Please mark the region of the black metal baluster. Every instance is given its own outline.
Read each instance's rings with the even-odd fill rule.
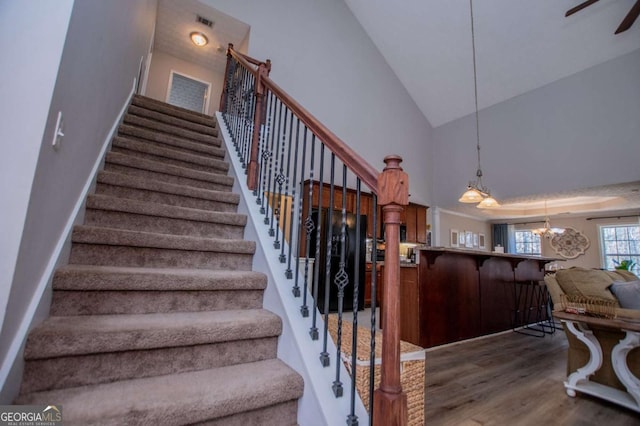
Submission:
[[[355,229],[355,253],[354,266],[353,301],[352,310],[353,314],[352,329],[352,343],[351,364],[353,368],[351,370],[351,388],[350,413],[347,419],[348,426],[356,426],[359,424],[358,417],[355,413],[356,385],[357,377],[357,355],[358,339],[357,341],[358,325],[359,293],[360,282],[365,278],[360,276],[360,270],[361,240],[362,236],[360,231],[362,218],[361,211],[361,181],[358,177],[356,180],[356,203],[355,210],[356,214]]]
[[[320,355],[320,360],[323,367],[328,367],[330,364],[330,355],[327,348],[328,340],[328,333],[329,309],[331,286],[331,265],[330,258],[333,239],[333,226],[329,226],[327,230],[326,251],[325,273],[324,288],[324,313],[323,311],[324,319],[323,350]],[[333,217],[334,195],[335,167],[335,154],[331,152],[330,169],[330,197],[329,204],[328,215],[332,223]]]
[[[320,150],[319,176],[318,197],[318,221],[316,229],[316,239],[313,288],[313,295],[314,305],[317,306],[318,293],[319,289],[319,271],[318,263],[320,262],[321,240],[322,242],[321,236],[323,231],[322,226],[323,187],[324,173],[324,157],[325,147],[324,143],[320,143]],[[317,341],[319,337],[317,325],[317,309],[312,309],[312,325],[309,333],[312,339]],[[331,219],[329,216],[324,223],[329,229],[331,226]]]
[[[281,218],[283,217],[282,208],[282,188],[287,178],[284,172],[284,156],[287,133],[287,127],[288,119],[292,114],[288,108],[286,107],[283,127],[284,129],[281,148],[280,152],[279,169],[275,178],[275,180],[278,185],[278,191],[276,203],[276,208],[273,214],[271,223],[273,228],[274,217],[275,219],[275,234],[274,247],[277,251],[281,245],[279,240],[280,236]],[[280,257],[280,263],[284,262],[282,254]],[[282,228],[283,238],[284,236],[284,228]]]
[[[270,91],[267,95],[267,125],[260,143],[261,150],[259,155],[260,157],[260,169],[258,173],[258,181],[252,195],[256,195],[256,204],[260,205],[265,195],[264,193],[265,183],[265,166],[268,156],[266,153],[269,149],[269,136],[272,132],[273,121],[272,116],[274,113],[275,96]],[[261,208],[259,213],[264,213],[263,208]]]
[[[303,234],[302,219],[303,211],[302,213],[303,206],[302,202],[304,195],[303,189],[304,187],[304,176],[306,156],[307,128],[305,125],[303,135],[303,146],[301,170],[301,176],[299,184],[300,191],[300,196],[298,197],[297,208],[298,215],[297,232],[297,241],[296,250],[297,258],[295,270],[295,282],[292,290],[294,297],[300,297],[301,293],[299,283],[299,271],[300,261],[299,257],[301,252],[301,242]],[[306,225],[304,230],[306,235]],[[296,146],[296,152],[297,150],[297,144]],[[308,261],[307,257],[306,263]]]
[[[305,267],[303,293],[303,303],[301,307],[301,313],[303,317],[309,317],[309,309],[307,303],[309,272],[309,264],[310,246],[311,232],[315,229],[315,225],[312,219],[312,198],[314,183],[315,140],[316,138],[315,134],[312,134],[311,143],[310,163],[309,182],[307,218],[305,220],[306,239],[305,258]]]
[[[235,116],[236,124],[235,128],[236,138],[236,142],[235,146],[236,152],[239,158],[241,163],[243,163],[241,152],[241,147],[243,142],[242,137],[242,124],[241,119],[243,104],[243,94],[244,90],[246,69],[242,66],[240,69],[238,81],[237,95],[237,107]]]
[[[289,110],[285,105],[284,110],[281,114],[278,132],[279,136],[276,142],[276,148],[274,153],[273,182],[273,190],[270,194],[271,204],[271,211],[269,221],[269,236],[275,237],[274,244],[274,249],[279,249],[280,244],[277,237],[276,232],[278,222],[278,218],[280,206],[280,199],[276,192],[278,187],[281,188],[281,179],[283,183],[284,176],[281,177],[282,164],[281,163],[281,152],[284,153],[284,145],[286,141],[287,121]],[[282,125],[282,132],[280,132],[280,125]]]
[[[343,165],[342,209],[342,222],[340,240],[340,255],[339,270],[335,277],[335,283],[338,288],[338,312],[337,347],[336,360],[340,359],[342,340],[342,322],[344,298],[344,289],[349,283],[349,278],[346,269],[346,245],[347,241],[346,230],[346,203],[347,167]],[[336,362],[336,379],[333,383],[332,388],[335,396],[339,397],[343,396],[343,387],[340,378],[340,367],[339,362]]]
[[[377,206],[377,197],[374,193],[372,197],[373,205],[372,211],[373,213],[372,245],[371,260],[372,267],[371,286],[371,319],[370,342],[370,351],[369,358],[370,362],[369,369],[369,400],[370,426],[373,426],[373,420],[374,388],[376,349],[375,350],[376,325],[377,297],[377,231],[378,227]]]
[[[273,221],[273,210],[274,194],[272,190],[272,183],[275,190],[275,181],[271,178],[275,178],[275,170],[277,166],[278,156],[278,150],[281,132],[281,126],[283,110],[283,104],[280,100],[278,111],[278,117],[276,121],[277,125],[277,130],[273,139],[272,138],[271,153],[269,157],[269,162],[267,196],[268,197],[267,208],[265,212],[264,222],[265,226],[270,224],[269,214],[271,210],[271,227],[269,230],[269,236],[274,236]]]
[[[290,204],[289,199],[289,188],[291,169],[291,149],[293,130],[293,123],[295,116],[292,112],[291,116],[289,132],[289,138],[287,152],[287,160],[285,184],[284,205],[282,213],[283,220],[282,227],[282,232],[283,240],[287,240],[288,244],[282,244],[282,248],[279,257],[279,261],[282,263],[286,263],[287,259],[285,255],[285,246],[288,246],[289,252],[289,256],[291,256],[291,251],[292,241],[291,236],[292,220],[289,229],[290,227],[288,238],[285,234],[287,229],[287,220],[289,215],[286,214],[288,210],[289,205],[293,203],[293,196]],[[285,274],[287,278],[290,278],[291,271],[290,266],[290,258],[289,260],[289,266]]]
[[[255,110],[255,76],[249,72],[248,77],[248,89],[247,98],[245,104],[247,105],[246,110],[247,111],[244,117],[246,131],[245,140],[244,159],[245,167],[249,165],[250,158],[250,154],[253,130]],[[248,169],[245,168],[245,174],[248,174]]]
[[[246,117],[248,105],[247,101],[249,94],[249,81],[250,71],[243,67],[241,99],[241,105],[239,117],[240,129],[240,143],[238,148],[238,152],[240,156],[242,168],[245,170],[245,175],[247,172],[247,160],[246,156],[247,136],[248,131]]]

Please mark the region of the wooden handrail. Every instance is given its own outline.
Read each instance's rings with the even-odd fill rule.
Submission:
[[[268,77],[264,77],[263,84],[284,104],[305,124],[307,128],[321,140],[329,150],[335,154],[361,181],[365,183],[374,194],[378,195],[377,181],[379,175],[378,171],[325,126],[313,115],[290,96],[272,80]]]

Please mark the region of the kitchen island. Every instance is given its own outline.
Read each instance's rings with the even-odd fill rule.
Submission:
[[[539,283],[544,278],[544,265],[559,259],[468,250],[427,247],[423,248],[417,247],[419,262],[415,279],[401,279],[401,339],[426,348],[507,330],[541,318],[546,318],[547,314],[543,307],[545,290]]]

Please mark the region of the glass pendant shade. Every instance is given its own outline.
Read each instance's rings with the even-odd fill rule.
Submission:
[[[476,189],[471,187],[468,187],[467,191],[462,194],[458,201],[464,203],[478,203],[482,201],[483,197],[480,192]]]
[[[485,209],[497,208],[501,206],[500,205],[493,197],[489,196],[488,196],[482,200],[476,207],[478,208]]]

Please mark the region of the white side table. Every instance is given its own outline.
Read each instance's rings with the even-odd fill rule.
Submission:
[[[611,320],[559,312],[554,312],[554,316],[562,321],[570,332],[586,345],[589,350],[590,358],[587,364],[569,375],[564,384],[567,394],[572,397],[576,397],[576,391],[598,397],[623,406],[640,413],[640,381],[629,369],[627,363],[627,355],[633,349],[640,346],[640,323],[627,322],[620,320]],[[625,337],[616,344],[610,354],[614,372],[627,391],[625,392],[615,388],[591,381],[588,378],[602,367],[603,352],[600,344],[588,326],[596,326],[624,332],[626,333]]]

